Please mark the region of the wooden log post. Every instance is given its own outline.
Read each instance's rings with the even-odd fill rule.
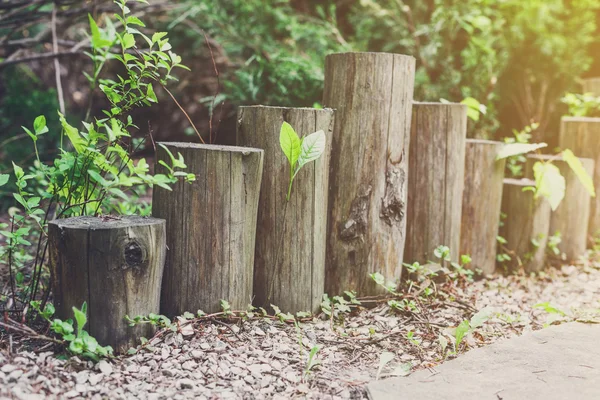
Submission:
[[[591,78],[583,79],[583,93],[590,93],[594,95],[595,96],[600,96],[600,77],[595,77]]]
[[[559,141],[560,149],[570,149],[578,157],[589,158],[594,161],[594,167],[593,180],[596,193],[600,193],[600,118],[576,117],[562,117]],[[591,201],[588,229],[588,234],[596,237],[600,237],[600,196],[595,196]]]
[[[504,144],[500,142],[467,138],[465,156],[465,176],[462,206],[460,252],[471,256],[472,260],[471,268],[481,270],[484,275],[494,273],[496,261],[496,241],[500,219],[504,173],[505,159],[496,160],[497,154]]]
[[[389,279],[400,279],[405,241],[407,187],[411,113],[414,82],[415,62],[414,57],[382,53],[345,53],[326,56],[323,105],[336,110],[331,159],[328,219],[326,290],[330,295],[339,294],[346,290],[355,290],[361,295],[379,294],[383,291],[369,278],[369,273],[379,272]]]
[[[537,161],[547,162],[551,161],[553,165],[557,166],[565,179],[565,197],[551,216],[549,230],[549,235],[560,233],[561,241],[557,248],[566,255],[568,260],[575,261],[585,253],[588,236],[588,225],[592,201],[591,196],[566,162],[556,156],[544,155],[530,155],[527,160],[526,173],[528,177],[533,178],[533,166]],[[593,176],[594,168],[594,160],[586,158],[579,158],[588,175]]]
[[[333,109],[320,110],[309,108],[294,108],[252,106],[239,108],[237,122],[237,145],[262,148],[265,152],[264,170],[259,201],[254,278],[254,290],[255,304],[267,309],[272,303],[285,312],[318,311],[324,291],[328,179],[329,171],[329,157],[333,127]],[[290,201],[286,202],[290,173],[289,163],[280,147],[279,140],[280,129],[284,121],[289,123],[301,137],[320,130],[324,130],[327,140],[326,150],[316,162],[305,165],[294,180]]]
[[[516,179],[506,178],[504,182],[502,201],[502,211],[506,216],[500,229],[500,234],[507,242],[506,247],[512,252],[510,265],[514,271],[521,263],[526,272],[537,272],[545,268],[546,256],[546,248],[550,226],[551,208],[549,202],[543,197],[535,198],[534,191],[523,189],[536,186],[532,179]]]
[[[162,286],[161,312],[168,316],[180,315],[187,311],[194,313],[200,310],[209,313],[220,311],[220,300],[228,301],[233,309],[245,309],[252,299],[252,290],[257,209],[263,164],[263,151],[259,149],[185,143],[163,143],[173,154],[182,153],[187,167],[187,171],[196,174],[196,179],[193,183],[179,182],[172,186],[172,191],[155,187],[153,195],[153,215],[166,219],[167,243],[168,249]],[[159,148],[157,154],[157,162],[169,158],[165,149]],[[161,171],[162,166],[157,165],[157,171]]]
[[[439,245],[449,246],[453,261],[458,261],[459,253],[462,199],[464,181],[465,147],[467,121],[466,106],[461,104],[421,103],[413,103],[409,161],[406,247],[404,253],[404,260],[409,263],[416,262],[423,263],[434,260],[433,251]]]
[[[136,344],[137,339],[142,336],[151,338],[154,328],[149,324],[129,327],[124,318],[126,314],[131,317],[159,312],[160,290],[166,253],[165,234],[165,221],[157,218],[125,217],[115,218],[77,217],[52,221],[48,224],[50,264],[55,308],[57,317],[63,319],[73,318],[73,307],[81,308],[83,303],[88,303],[88,325],[84,328],[103,345],[111,345],[116,352],[125,352]]]

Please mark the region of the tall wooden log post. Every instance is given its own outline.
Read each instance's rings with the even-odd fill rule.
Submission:
[[[578,157],[589,158],[594,161],[594,167],[593,180],[596,193],[600,193],[600,118],[574,117],[563,117],[561,123],[559,145],[561,149],[570,149]],[[600,237],[600,196],[597,196],[591,200],[588,234],[596,237]]]
[[[64,319],[73,318],[73,307],[81,308],[83,303],[88,303],[88,325],[84,328],[103,345],[111,345],[116,352],[126,352],[141,336],[150,337],[154,334],[151,325],[128,326],[124,319],[125,315],[134,316],[159,312],[160,290],[166,253],[165,234],[165,221],[157,218],[129,217],[111,218],[76,217],[49,222],[49,249],[54,301],[57,317]]]
[[[415,262],[423,263],[434,260],[433,251],[439,245],[449,246],[453,261],[458,261],[459,254],[462,199],[464,182],[465,148],[467,121],[466,106],[461,104],[421,103],[414,103],[412,115],[408,183],[408,203],[406,245],[403,259],[410,263]]]
[[[166,218],[167,243],[168,249],[162,287],[161,312],[168,316],[180,315],[186,311],[216,312],[220,310],[220,300],[228,300],[234,309],[245,309],[252,299],[252,290],[257,209],[263,166],[263,150],[250,148],[184,143],[163,143],[173,154],[182,153],[187,167],[187,171],[196,174],[196,180],[192,183],[180,182],[174,185],[171,191],[155,187],[153,195],[153,215]],[[164,149],[159,148],[156,161],[167,160],[168,155]],[[157,164],[157,171],[161,171],[161,166]]]
[[[465,176],[462,206],[460,252],[471,256],[472,260],[471,268],[481,270],[483,274],[492,274],[495,269],[497,244],[496,243],[500,219],[504,173],[505,159],[496,160],[497,154],[504,144],[499,142],[475,139],[467,139],[465,157]]]
[[[559,206],[551,215],[549,230],[549,236],[560,232],[561,242],[557,248],[567,255],[568,260],[576,260],[586,252],[588,234],[588,225],[592,200],[591,196],[566,162],[554,156],[544,155],[530,155],[527,160],[526,173],[528,177],[533,178],[533,166],[537,161],[547,162],[551,161],[553,165],[557,166],[565,179],[565,196]],[[579,158],[588,175],[593,176],[594,168],[594,160],[586,158]]]
[[[550,224],[551,210],[549,202],[543,197],[535,198],[535,192],[523,189],[536,186],[532,179],[506,179],[504,181],[502,200],[502,211],[506,216],[500,229],[500,236],[507,240],[506,248],[513,252],[511,263],[513,269],[518,267],[520,261],[526,272],[536,272],[541,270],[545,267],[546,257],[546,248]]]
[[[592,78],[588,78],[583,80],[583,93],[591,93],[595,96],[600,96],[600,77],[596,77]]]
[[[254,278],[254,289],[255,305],[267,308],[272,304],[279,306],[283,312],[317,311],[324,293],[327,208],[327,198],[329,174],[329,158],[333,128],[333,109],[320,110],[308,108],[291,108],[253,106],[239,108],[237,123],[237,145],[262,148],[265,152],[264,171],[260,194],[257,229]],[[318,160],[303,167],[294,180],[290,201],[286,202],[290,173],[289,163],[282,151],[279,142],[280,129],[284,121],[289,123],[301,137],[320,130],[324,130],[327,140],[326,149]]]
[[[323,105],[336,110],[330,171],[328,220],[326,290],[330,295],[339,294],[346,290],[355,290],[361,295],[379,294],[382,290],[369,278],[369,273],[379,272],[389,279],[400,279],[405,241],[409,141],[415,66],[414,57],[382,53],[345,53],[326,56]]]

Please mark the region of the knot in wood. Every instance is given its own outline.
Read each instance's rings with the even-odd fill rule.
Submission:
[[[382,199],[382,205],[380,213],[380,217],[390,226],[395,223],[399,223],[404,219],[405,201],[405,197],[404,193],[405,189],[405,171],[400,168],[389,168],[386,174],[386,184],[384,197]]]
[[[134,240],[129,242],[125,245],[124,252],[124,257],[126,264],[125,268],[132,267],[132,268],[139,267],[143,263],[144,259],[144,253],[142,248],[137,241]]]
[[[352,202],[348,218],[344,224],[340,227],[340,238],[345,241],[350,241],[361,238],[366,233],[368,220],[368,212],[370,201],[370,195],[372,191],[372,186],[368,185],[359,189],[359,193]]]

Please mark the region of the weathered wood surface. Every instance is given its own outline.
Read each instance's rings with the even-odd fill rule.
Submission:
[[[404,260],[409,263],[416,262],[423,263],[434,260],[433,251],[439,245],[449,246],[453,261],[458,261],[459,253],[462,200],[464,182],[465,146],[467,123],[466,106],[461,104],[421,103],[414,103],[412,116],[409,163],[406,247],[404,253]]]
[[[600,193],[600,118],[572,117],[562,117],[559,142],[560,149],[570,149],[578,157],[589,158],[594,161],[594,167],[593,180],[596,193]],[[600,237],[600,196],[597,196],[591,200],[588,230],[589,235]]]
[[[496,260],[496,240],[500,219],[505,160],[496,160],[498,152],[505,144],[499,142],[475,139],[467,139],[465,157],[465,176],[462,206],[460,253],[470,255],[472,259],[471,268],[480,269],[484,275],[494,273]]]
[[[263,164],[263,151],[259,149],[185,143],[163,143],[173,154],[182,153],[187,167],[187,171],[196,174],[196,179],[193,183],[179,182],[169,191],[159,188],[153,190],[153,215],[166,219],[167,243],[168,249],[162,287],[161,304],[162,313],[169,316],[179,315],[186,311],[216,312],[220,310],[220,300],[227,300],[236,309],[245,309],[252,299],[252,289],[257,209]],[[160,147],[157,153],[157,160],[167,160],[168,154]],[[156,165],[157,172],[162,171],[162,166]]]
[[[118,352],[125,352],[131,347],[137,345],[136,341],[140,336],[149,337],[153,336],[153,327],[149,325],[128,326],[124,319],[125,315],[134,316],[159,312],[161,282],[166,254],[165,223],[164,219],[137,217],[121,217],[117,219],[90,217],[76,217],[49,222],[49,249],[54,301],[57,317],[62,319],[73,318],[72,307],[80,308],[85,301],[88,306],[88,325],[84,328],[103,345],[110,345]]]
[[[502,211],[506,216],[500,229],[500,234],[507,242],[506,246],[511,252],[511,266],[514,270],[522,264],[526,272],[536,272],[541,270],[545,267],[546,259],[546,250],[550,225],[551,209],[549,202],[543,197],[535,198],[535,193],[530,190],[522,190],[528,187],[535,187],[535,182],[530,179],[514,179],[506,178],[504,182],[502,201]]]
[[[588,78],[583,80],[583,93],[591,93],[596,96],[600,96],[600,77],[596,77],[592,78]]]
[[[361,295],[382,293],[367,274],[378,271],[389,279],[399,279],[401,275],[406,227],[407,174],[415,64],[414,57],[382,53],[345,53],[326,56],[323,105],[336,110],[330,171],[327,250],[326,293],[341,294],[345,290],[356,290]]]
[[[586,252],[588,237],[588,224],[592,199],[589,193],[566,162],[556,156],[542,155],[530,155],[527,160],[526,173],[528,177],[533,178],[533,166],[537,161],[550,162],[558,168],[565,179],[565,196],[559,206],[551,215],[549,230],[549,236],[557,232],[561,233],[561,242],[558,246],[559,250],[566,254],[568,260],[575,261]],[[579,158],[589,175],[593,177],[594,167],[594,160],[586,158]]]
[[[333,110],[325,109],[252,106],[239,108],[237,121],[237,145],[264,148],[264,171],[259,202],[254,275],[254,291],[255,305],[267,308],[273,303],[285,312],[317,311],[324,293],[328,181],[329,177],[329,160],[333,127]],[[324,130],[327,140],[327,146],[321,157],[315,162],[305,165],[295,177],[289,203],[286,198],[290,176],[290,166],[279,145],[280,129],[284,121],[289,123],[301,137],[320,130]]]

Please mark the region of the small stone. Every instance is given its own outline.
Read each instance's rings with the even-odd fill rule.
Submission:
[[[173,369],[163,369],[162,374],[168,377],[175,377],[177,375],[177,371]]]
[[[193,389],[194,387],[194,382],[190,379],[184,378],[186,379],[181,379],[177,381],[176,386],[177,388],[181,390],[184,389]]]
[[[73,398],[77,396],[79,396],[79,392],[75,391],[76,390],[72,390],[67,392],[63,395],[67,398]]]
[[[264,331],[258,327],[254,329],[253,333],[258,336],[264,336],[266,335]]]
[[[14,371],[19,367],[15,366],[17,365],[7,364],[3,366],[2,366],[0,370],[5,373],[8,374]]]
[[[113,370],[113,368],[111,364],[104,360],[102,360],[98,362],[96,366],[98,370],[104,374],[104,375],[108,375],[112,374]]]
[[[191,353],[192,357],[195,359],[199,360],[203,358],[204,353],[202,351],[198,350],[193,350]]]
[[[8,381],[15,381],[19,379],[23,374],[23,371],[19,370],[13,370],[8,376]]]
[[[89,376],[88,380],[90,385],[94,386],[101,382],[103,378],[103,374],[101,373],[97,374],[96,374]]]

